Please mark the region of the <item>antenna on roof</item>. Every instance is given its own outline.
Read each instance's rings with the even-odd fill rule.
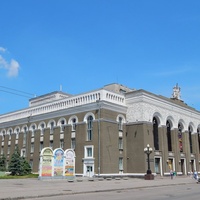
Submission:
[[[62,91],[62,85],[60,85],[60,91]]]

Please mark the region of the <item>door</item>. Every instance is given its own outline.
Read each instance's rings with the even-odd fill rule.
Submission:
[[[86,165],[86,176],[89,177],[93,177],[94,174],[93,167],[92,165]]]

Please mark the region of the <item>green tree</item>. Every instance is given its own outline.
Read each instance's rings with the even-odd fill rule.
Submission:
[[[24,157],[21,157],[21,162],[23,170],[23,175],[26,175],[31,173],[31,166],[30,165]]]
[[[0,171],[6,171],[6,158],[4,154],[3,154],[0,159]]]
[[[18,146],[17,146],[13,154],[9,163],[8,169],[10,173],[11,171],[11,175],[26,175],[31,173],[31,168],[29,164],[25,158],[20,156],[19,150]]]
[[[22,163],[20,155],[18,146],[17,146],[10,160],[8,168],[9,172],[11,172],[11,175],[23,175]]]

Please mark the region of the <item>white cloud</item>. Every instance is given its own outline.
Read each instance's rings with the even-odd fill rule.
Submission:
[[[19,69],[19,64],[16,60],[12,59],[9,65],[8,72],[8,76],[11,77],[16,77],[18,75]]]
[[[14,77],[18,76],[18,74],[20,66],[18,62],[16,60],[12,59],[11,59],[10,63],[7,61],[6,60],[1,54],[0,57],[0,70],[1,68],[7,70],[7,73],[8,77]],[[1,51],[5,48],[0,47],[0,51]]]
[[[0,47],[0,52],[6,52],[6,49],[2,47]]]

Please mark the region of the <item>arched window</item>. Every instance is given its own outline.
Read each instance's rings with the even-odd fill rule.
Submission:
[[[93,118],[91,115],[87,117],[87,139],[88,141],[92,140],[93,128]]]
[[[40,122],[39,126],[38,127],[40,130],[41,131],[41,135],[45,134],[44,133],[44,129],[45,131],[46,126],[45,122]]]
[[[158,122],[155,116],[153,119],[153,131],[154,145],[155,150],[159,150],[159,143],[158,128]]]
[[[74,132],[76,131],[76,127],[78,122],[78,120],[77,116],[73,115],[75,116],[71,116],[69,119],[68,123],[71,124],[71,131]]]
[[[31,132],[31,136],[34,137],[36,128],[36,125],[34,124],[32,124],[30,128]]]
[[[183,152],[183,145],[182,136],[182,132],[183,128],[181,124],[179,122],[178,127],[178,134],[179,148],[180,152]]]
[[[2,141],[4,141],[6,133],[6,131],[4,129],[2,132]]]
[[[168,151],[172,151],[172,147],[171,136],[171,126],[169,121],[166,122],[167,132],[167,137],[168,147]]]
[[[76,131],[76,118],[73,118],[71,122],[72,126],[72,131]]]
[[[53,134],[55,126],[56,126],[56,122],[54,120],[50,120],[48,123],[48,127],[50,130],[50,134]]]
[[[16,127],[15,131],[16,135],[16,139],[20,138],[19,137],[20,128],[18,127]]]
[[[188,128],[189,141],[190,153],[193,153],[193,149],[192,140],[192,128],[190,125]]]

